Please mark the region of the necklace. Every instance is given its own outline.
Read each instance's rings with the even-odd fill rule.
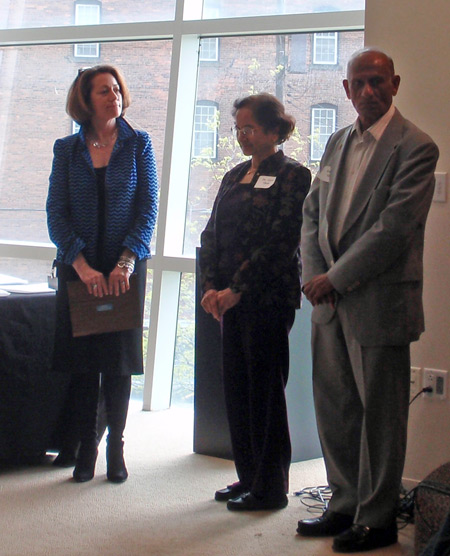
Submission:
[[[250,168],[251,169],[247,171],[246,175],[252,174],[256,172],[256,169]]]
[[[95,148],[99,149],[108,147],[111,143],[115,141],[117,137],[117,130],[115,130],[111,137],[109,141],[102,143],[97,140],[90,138],[88,140],[91,145]]]

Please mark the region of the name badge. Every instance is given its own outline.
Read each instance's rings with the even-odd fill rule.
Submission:
[[[276,176],[260,176],[257,181],[254,187],[254,188],[258,188],[265,189],[269,188],[273,185],[276,180]]]

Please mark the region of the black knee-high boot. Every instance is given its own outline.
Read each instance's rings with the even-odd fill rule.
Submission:
[[[59,467],[75,467],[76,459],[80,442],[80,438],[78,426],[79,422],[77,412],[77,401],[76,396],[78,375],[71,375],[66,395],[60,416],[56,425],[53,441],[54,445],[59,449],[59,453],[52,465]]]
[[[94,477],[95,467],[98,452],[97,445],[97,413],[99,390],[99,373],[84,373],[79,375],[77,387],[77,408],[80,438],[80,445],[77,456],[75,468],[73,472],[73,477],[76,482],[85,482],[90,480]]]
[[[106,406],[108,429],[107,446],[106,450],[107,470],[107,477],[109,481],[117,483],[124,482],[128,476],[128,472],[125,464],[123,452],[123,434],[126,423],[131,387],[131,376],[103,375],[103,386]]]

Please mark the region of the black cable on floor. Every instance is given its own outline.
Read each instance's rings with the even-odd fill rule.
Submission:
[[[294,495],[299,497],[302,504],[308,508],[308,512],[321,514],[327,509],[328,503],[331,497],[331,490],[329,486],[318,486],[314,487],[307,487],[293,493]]]

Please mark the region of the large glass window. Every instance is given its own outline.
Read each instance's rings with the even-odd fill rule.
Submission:
[[[235,17],[292,14],[301,14],[323,12],[334,12],[364,9],[365,0],[329,0],[325,2],[322,0],[263,0],[247,0],[243,2],[212,0],[204,0],[203,18],[208,19]]]
[[[0,240],[8,240],[49,242],[46,219],[45,204],[53,155],[52,149],[55,139],[72,133],[72,121],[64,111],[68,88],[75,77],[80,64],[69,55],[74,45],[42,46],[0,49],[0,77],[2,96],[0,107],[0,118],[2,122],[0,129]],[[108,62],[121,68],[131,92],[132,104],[125,115],[134,127],[147,130],[152,138],[159,172],[161,172],[165,128],[163,124],[167,108],[168,85],[171,51],[171,41],[144,41],[138,43],[132,42],[110,43],[102,45],[102,57],[98,62]],[[148,75],[158,75],[155,79],[149,79]],[[36,78],[36,68],[39,68],[39,79]],[[33,154],[24,159],[24,152]]]
[[[10,257],[0,257],[0,275],[4,275],[11,276],[25,280],[31,283],[46,283],[51,270],[51,266],[48,261],[44,261],[25,258],[18,259]],[[1,285],[0,284],[0,289],[3,289]]]
[[[47,233],[45,206],[54,140],[77,131],[64,109],[67,91],[79,68],[99,63],[111,63],[121,68],[130,88],[133,102],[126,115],[132,126],[150,131],[155,151],[161,185],[157,235],[153,240],[146,304],[144,344],[146,359],[146,374],[133,379],[133,396],[144,397],[143,409],[164,409],[172,403],[186,403],[192,399],[193,388],[195,251],[224,173],[244,158],[231,130],[233,123],[230,112],[234,99],[250,93],[267,91],[276,95],[297,119],[296,133],[284,147],[287,154],[316,170],[320,148],[329,132],[352,121],[355,116],[351,103],[346,102],[341,83],[349,56],[364,43],[362,31],[346,32],[342,29],[363,29],[365,0],[246,0],[165,0],[156,3],[145,0],[25,0],[0,0],[0,227],[0,271],[38,282],[45,281],[55,252]],[[299,15],[315,13],[314,18]]]
[[[153,275],[152,269],[147,269],[147,277],[143,324],[143,345],[144,361],[146,357],[148,349],[148,332],[150,324],[151,306],[152,295]],[[131,398],[142,402],[145,379],[145,374],[141,375],[132,375],[132,381]]]
[[[344,90],[340,85],[350,53],[363,45],[363,32],[344,32],[339,35],[339,65],[316,67],[313,60],[314,34],[240,37],[222,37],[220,61],[217,68],[211,69],[200,64],[198,72],[197,99],[207,96],[220,107],[215,123],[218,137],[216,156],[193,158],[190,176],[184,248],[184,255],[193,256],[201,233],[205,226],[221,179],[226,171],[244,159],[238,144],[230,131],[233,125],[231,114],[233,101],[238,97],[257,92],[268,92],[277,96],[284,104],[287,112],[293,115],[297,122],[296,132],[284,146],[285,153],[307,165],[313,162],[310,168],[314,171],[327,138],[336,127],[336,112],[339,108],[340,128],[354,120],[355,114],[351,104],[347,102]],[[324,102],[336,108],[314,108],[313,115],[314,123],[310,121],[311,106],[322,106]],[[295,57],[297,71],[288,71],[292,52]]]
[[[195,331],[195,275],[191,273],[183,273],[181,278],[179,300],[176,339],[171,400],[172,405],[184,406],[193,404],[194,398],[194,365]]]
[[[0,0],[0,29],[57,26],[66,26],[74,24],[74,11],[78,2],[71,0],[56,1],[44,0],[39,1],[29,0]],[[96,22],[103,24],[130,22],[155,21],[173,20],[175,15],[175,8],[176,0],[165,0],[158,2],[150,2],[146,0],[106,0],[102,2],[98,1],[103,7],[101,21]],[[84,5],[94,4],[95,1],[85,0],[78,3]],[[92,20],[82,24],[93,24]]]

